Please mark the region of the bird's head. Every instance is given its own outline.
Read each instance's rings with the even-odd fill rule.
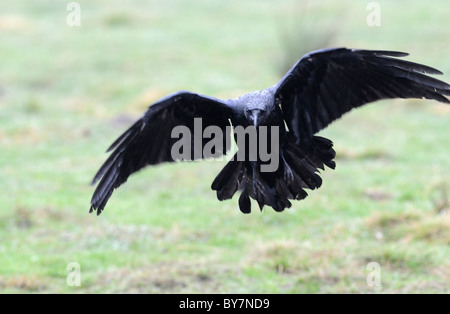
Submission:
[[[245,98],[244,114],[248,122],[256,127],[257,126],[263,124],[270,112],[270,109],[273,103],[273,94],[266,90],[262,90],[247,94]]]

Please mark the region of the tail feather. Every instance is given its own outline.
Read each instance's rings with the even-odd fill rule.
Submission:
[[[220,201],[232,198],[234,194],[238,189],[244,173],[244,162],[235,161],[237,162],[230,161],[221,171],[213,182],[211,188],[217,191],[217,197]],[[236,154],[234,158],[236,160]]]
[[[316,189],[321,186],[322,180],[318,173],[320,169],[324,170],[325,166],[335,169],[333,144],[330,140],[320,137],[314,136],[308,142],[299,144],[285,143],[280,154],[280,164],[276,172],[260,172],[259,167],[255,167],[255,162],[237,161],[235,156],[218,175],[212,184],[212,189],[217,191],[217,199],[223,200],[232,198],[235,193],[240,189],[239,206],[241,211],[246,214],[251,212],[251,198],[256,200],[261,210],[266,205],[272,207],[275,211],[280,212],[292,205],[290,200],[300,200],[306,198],[308,194],[305,189]]]
[[[247,214],[251,212],[251,204],[250,199],[247,193],[243,192],[242,192],[240,197],[239,198],[239,206],[242,213]]]

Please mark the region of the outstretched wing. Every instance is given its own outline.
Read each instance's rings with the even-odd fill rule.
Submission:
[[[101,213],[114,190],[124,183],[131,174],[148,165],[153,165],[165,162],[171,162],[177,159],[172,153],[172,148],[176,142],[189,140],[190,148],[190,160],[212,156],[205,156],[199,155],[198,148],[202,149],[209,140],[202,137],[203,131],[209,126],[219,127],[223,137],[230,136],[225,128],[230,125],[231,108],[221,100],[186,92],[179,92],[166,97],[149,107],[146,113],[115,141],[108,150],[111,154],[94,177],[92,184],[100,181],[92,197],[90,212],[97,210],[97,214]],[[182,140],[182,133],[173,136],[172,132],[177,126],[190,131],[191,138]],[[224,144],[216,151],[211,152],[215,156],[226,153],[228,147]],[[232,141],[223,139],[223,143],[229,143]]]
[[[313,135],[352,109],[380,99],[393,98],[423,98],[432,99],[446,103],[450,102],[444,95],[450,95],[450,85],[424,74],[441,74],[443,73],[431,67],[395,58],[407,56],[407,52],[356,50],[342,48],[336,48],[312,52],[302,57],[276,86],[275,100],[281,107],[284,119],[290,131],[294,134],[297,143],[305,139],[309,139]]]

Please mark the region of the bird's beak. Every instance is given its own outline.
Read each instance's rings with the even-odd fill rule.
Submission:
[[[252,116],[254,127],[256,128],[258,124],[258,118],[261,111],[259,110],[253,110],[252,112]]]

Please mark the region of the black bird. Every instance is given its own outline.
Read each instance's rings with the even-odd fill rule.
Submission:
[[[222,146],[210,152],[216,157],[227,152],[231,138],[230,123],[235,128],[253,126],[259,135],[262,126],[268,126],[278,140],[276,151],[279,162],[272,171],[262,171],[262,165],[268,166],[268,162],[260,157],[258,151],[255,158],[250,158],[251,151],[238,158],[239,151],[251,148],[248,140],[243,144],[237,143],[238,151],[213,181],[211,188],[217,192],[217,197],[220,201],[232,198],[236,191],[240,191],[239,206],[242,213],[251,213],[250,198],[256,199],[261,211],[265,204],[280,212],[291,206],[290,200],[301,200],[307,196],[305,189],[315,189],[321,186],[322,181],[318,173],[325,166],[335,169],[333,145],[331,141],[315,134],[352,109],[377,100],[391,98],[426,98],[449,104],[449,100],[443,95],[450,95],[450,85],[425,74],[443,74],[438,70],[428,66],[398,59],[409,54],[395,51],[377,51],[334,48],[316,51],[303,56],[277,84],[264,90],[248,93],[235,99],[223,100],[187,92],[179,92],[165,97],[148,108],[147,112],[115,141],[108,150],[111,154],[94,177],[92,184],[99,182],[92,197],[90,211],[102,212],[114,190],[126,181],[131,174],[146,166],[178,160],[173,155],[173,149],[179,138],[174,138],[172,132],[178,125],[195,133],[195,120],[201,117],[201,132],[213,126],[224,134],[226,140]],[[192,135],[189,149],[185,151],[193,159],[209,157],[197,153],[209,143],[204,137],[196,144]]]

